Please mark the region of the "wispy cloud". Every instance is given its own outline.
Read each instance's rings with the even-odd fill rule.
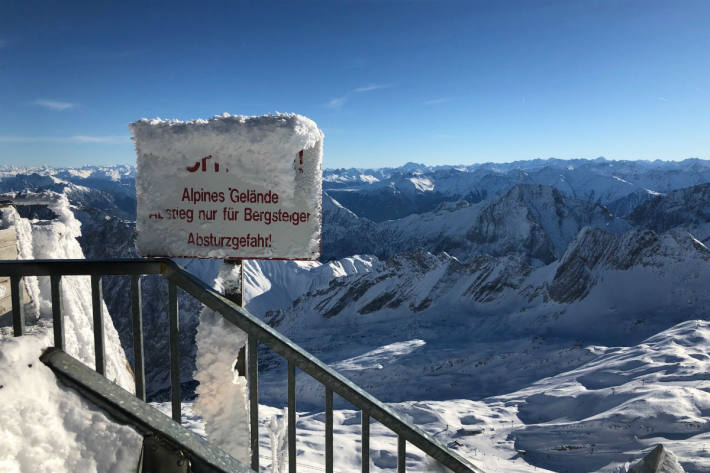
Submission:
[[[373,83],[368,85],[360,87],[355,88],[351,90],[344,95],[330,99],[326,104],[326,107],[334,109],[340,108],[347,102],[350,95],[371,92],[377,90],[388,88],[392,86],[391,84],[375,84]]]
[[[33,102],[36,105],[44,107],[52,110],[59,111],[63,111],[75,107],[76,105],[75,103],[65,102],[52,100],[42,99],[38,99]]]
[[[0,143],[44,143],[42,142],[57,143],[110,144],[121,144],[130,142],[130,137],[126,136],[103,136],[77,135],[65,137],[33,136],[16,136],[0,135]]]
[[[449,102],[453,99],[450,97],[441,97],[437,98],[431,99],[424,101],[425,106],[426,105],[435,105]]]
[[[76,135],[68,138],[71,142],[86,143],[105,143],[110,144],[121,143],[125,143],[130,141],[130,137],[126,136],[96,136],[80,135]]]
[[[391,87],[391,84],[371,84],[366,86],[353,89],[353,92],[360,93],[368,92],[376,90],[383,89]]]
[[[669,100],[665,97],[661,97],[663,96],[659,97],[658,96],[658,100],[662,102],[668,102]]]
[[[329,108],[333,108],[333,109],[342,107],[346,102],[348,97],[344,96],[340,96],[342,97],[336,97],[329,100],[326,105]]]

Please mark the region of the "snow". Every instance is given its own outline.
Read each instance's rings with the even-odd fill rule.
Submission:
[[[166,175],[166,168],[174,168],[176,173],[180,172],[175,163],[192,162],[208,154],[218,155],[223,161],[222,165],[231,167],[231,172],[252,186],[259,186],[267,175],[275,184],[274,189],[287,200],[293,199],[296,192],[293,165],[294,158],[300,150],[319,148],[322,146],[323,134],[312,120],[298,114],[278,114],[262,116],[247,116],[223,114],[207,120],[201,119],[190,121],[143,119],[131,124],[130,128],[135,138],[138,160],[137,175],[153,173],[162,176]],[[151,199],[155,189],[138,180],[139,199],[144,198]]]
[[[361,181],[368,183],[373,184],[371,183],[379,182],[380,180],[374,176],[363,174],[362,174],[359,176]]]
[[[614,178],[615,180],[626,184],[633,185],[633,184],[622,178],[617,176],[612,176],[613,180]]]
[[[50,287],[47,278],[26,277],[26,288],[31,301],[25,305],[27,332],[23,337],[13,337],[10,327],[0,327],[0,419],[0,435],[3,447],[0,451],[0,472],[27,473],[119,472],[136,471],[143,437],[132,429],[116,423],[73,391],[58,383],[51,370],[39,361],[40,354],[53,343]],[[48,205],[59,218],[51,221],[29,220],[20,217],[12,206],[1,209],[1,228],[15,227],[18,237],[19,259],[84,258],[76,238],[80,233],[80,225],[71,212],[66,196],[48,193],[38,195],[24,194],[21,199],[25,204],[36,202]],[[87,277],[64,277],[62,288],[66,351],[93,369],[94,363],[90,283]],[[106,369],[107,377],[133,393],[134,381],[109,314],[104,304]]]
[[[50,337],[51,327],[43,322],[29,329],[28,335],[14,339],[4,328],[0,345],[0,435],[2,446],[0,450],[0,471],[8,473],[122,473],[136,471],[142,444],[142,436],[131,428],[118,424],[75,392],[59,384],[51,370],[38,360],[45,347],[52,345]]]
[[[684,322],[632,346],[586,346],[587,361],[509,393],[475,400],[459,398],[388,403],[396,412],[486,472],[558,472],[571,471],[609,473],[625,472],[660,442],[669,450],[668,458],[676,458],[684,470],[667,470],[673,472],[702,473],[710,470],[710,459],[706,450],[710,429],[706,414],[710,406],[710,382],[707,375],[710,359],[704,349],[710,341],[710,322],[701,319]],[[360,464],[360,412],[344,405],[337,397],[334,415],[335,471],[358,471]],[[320,409],[308,410],[300,408],[297,421],[298,467],[320,469],[324,463],[325,414]],[[379,473],[396,468],[396,435],[373,420],[371,424],[371,471]],[[283,409],[267,404],[259,404],[261,471],[271,471],[272,447],[269,424],[283,420]],[[407,471],[440,471],[429,458],[413,446],[407,445]],[[338,368],[383,370],[378,364],[390,362],[385,356],[373,364],[372,353],[333,365]],[[408,351],[422,346],[422,340],[383,347],[379,353]],[[542,362],[550,353],[529,351],[527,357],[528,369]],[[496,369],[505,377],[521,359],[510,357]],[[203,422],[194,416],[187,403],[188,422],[198,432],[204,432]],[[300,372],[297,376],[297,398],[301,400],[304,377]],[[162,409],[170,412],[167,402]]]
[[[26,219],[21,218],[13,207],[2,208],[2,228],[14,226],[18,235],[18,259],[83,259],[84,255],[76,238],[81,234],[81,224],[74,216],[65,195],[47,192],[39,195],[26,194],[19,200],[27,204],[34,202],[46,203],[59,218],[49,221],[36,221],[31,223]],[[91,286],[89,276],[73,276],[63,278],[62,290],[65,330],[66,352],[90,366],[95,366],[93,343]],[[135,388],[132,374],[127,368],[127,361],[106,305],[102,303],[105,336],[106,366],[106,377],[130,391]],[[26,316],[30,324],[44,317],[51,319],[51,307],[50,284],[48,278],[27,277],[26,288],[31,302],[26,308]]]
[[[422,192],[433,191],[435,186],[431,180],[424,177],[413,177],[408,180],[414,185],[414,186],[418,191]]]

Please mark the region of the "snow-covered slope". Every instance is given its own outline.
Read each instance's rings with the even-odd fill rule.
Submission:
[[[686,233],[673,232],[659,235],[647,230],[635,230],[620,235],[585,227],[561,259],[535,269],[516,257],[479,257],[468,265],[444,253],[436,255],[420,250],[399,255],[376,266],[372,272],[345,277],[300,298],[293,308],[282,313],[277,328],[324,360],[344,370],[348,376],[386,400],[466,398],[473,399],[509,391],[585,361],[588,354],[577,343],[614,344],[635,343],[680,321],[707,317],[710,298],[704,284],[710,277],[710,251]],[[322,393],[306,380],[301,387],[303,396],[318,404]],[[282,379],[274,373],[274,393],[279,392]],[[417,383],[405,383],[404,379],[417,379]],[[509,358],[517,361],[509,367]]]

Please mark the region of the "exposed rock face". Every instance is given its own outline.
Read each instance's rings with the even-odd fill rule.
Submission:
[[[639,190],[617,199],[607,204],[607,207],[612,214],[618,217],[625,218],[630,214],[640,205],[650,200],[660,196],[661,194],[655,192],[651,192],[647,190]]]
[[[521,184],[514,187],[501,198],[492,200],[488,205],[484,206],[476,217],[467,236],[470,241],[479,245],[496,244],[498,248],[496,254],[524,253],[547,264],[560,256],[566,246],[577,234],[581,228],[589,225],[605,228],[616,224],[620,226],[603,206],[570,198],[551,186]]]
[[[699,258],[705,261],[710,261],[710,251],[686,232],[671,232],[660,236],[651,230],[635,229],[623,234],[613,234],[596,228],[584,228],[561,258],[554,277],[549,286],[549,297],[556,302],[566,303],[583,299],[598,280],[602,271],[623,271],[635,266],[652,266],[661,267],[667,261]]]
[[[627,473],[685,473],[684,469],[679,463],[675,455],[664,447],[662,444],[659,444],[644,458],[629,469]]]
[[[323,198],[322,256],[321,260],[326,261],[356,254],[374,254],[373,249],[377,247],[377,225],[372,221],[366,218],[361,218],[328,195],[324,193]]]
[[[627,217],[635,224],[659,232],[663,232],[676,227],[693,228],[710,222],[710,183],[672,191],[663,196],[659,196],[640,205]]]
[[[614,217],[601,205],[578,200],[566,196],[551,186],[521,184],[515,186],[502,196],[472,205],[466,201],[440,204],[435,211],[378,223],[358,217],[328,197],[324,203],[324,245],[328,257],[342,257],[349,248],[362,249],[381,258],[385,258],[420,247],[436,253],[446,252],[463,261],[471,262],[478,255],[504,256],[515,255],[547,264],[559,257],[569,243],[584,226],[592,226],[620,232],[628,228],[626,223]]]

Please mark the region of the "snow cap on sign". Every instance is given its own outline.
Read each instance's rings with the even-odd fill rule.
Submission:
[[[134,136],[140,169],[143,160],[146,167],[170,165],[162,162],[166,156],[172,161],[185,157],[190,158],[203,154],[206,145],[212,154],[219,155],[228,160],[232,157],[230,165],[234,167],[230,172],[239,173],[242,180],[258,185],[266,174],[283,177],[277,183],[277,190],[283,197],[289,199],[293,197],[295,184],[294,174],[290,172],[295,154],[301,150],[315,148],[323,139],[323,134],[312,120],[302,115],[279,113],[261,116],[232,115],[225,113],[209,119],[198,119],[190,121],[151,119],[142,119],[128,125]]]

